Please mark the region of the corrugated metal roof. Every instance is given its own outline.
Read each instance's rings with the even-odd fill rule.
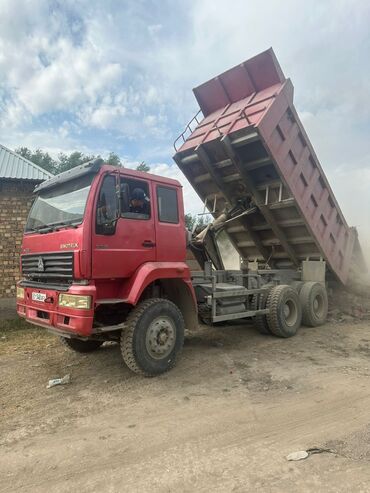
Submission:
[[[0,179],[9,179],[28,180],[43,181],[49,178],[53,175],[26,159],[5,147],[0,144]]]

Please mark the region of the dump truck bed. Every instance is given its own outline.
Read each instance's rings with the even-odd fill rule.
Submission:
[[[239,204],[244,213],[226,223],[226,232],[244,260],[251,261],[264,261],[271,265],[285,267],[292,265],[299,266],[302,260],[325,259],[330,269],[342,283],[346,283],[355,245],[359,249],[356,230],[348,226],[293,104],[293,84],[285,77],[271,48],[194,89],[194,93],[204,117],[201,121],[198,116],[188,125],[175,144],[176,153],[174,159],[200,197],[216,218],[226,209],[237,209]]]

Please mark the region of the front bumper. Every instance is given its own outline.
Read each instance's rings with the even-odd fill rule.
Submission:
[[[53,289],[30,287],[24,287],[25,292],[24,299],[17,298],[17,312],[20,317],[33,324],[56,331],[60,331],[61,335],[65,333],[72,335],[88,337],[92,333],[94,314],[94,307],[96,295],[96,291],[95,286],[91,286],[72,285],[67,291],[60,291]],[[59,293],[92,296],[92,300],[91,309],[87,310],[62,307],[58,306]],[[32,300],[32,292],[42,293],[46,295],[46,301],[38,301]]]

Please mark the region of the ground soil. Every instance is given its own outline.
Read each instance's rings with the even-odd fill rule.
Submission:
[[[200,327],[198,332],[188,335],[182,357],[175,369],[159,378],[147,379],[132,374],[124,365],[117,345],[106,344],[94,354],[81,355],[64,348],[55,337],[37,329],[11,329],[2,323],[0,334],[0,492],[19,492],[195,492],[305,492],[370,491],[370,326],[368,321],[356,321],[348,316],[316,329],[302,328],[296,337],[285,340],[259,335],[251,325],[212,328]],[[301,462],[287,462],[288,453],[312,447],[330,448],[333,452],[313,455]],[[71,373],[71,384],[47,389],[47,380]]]

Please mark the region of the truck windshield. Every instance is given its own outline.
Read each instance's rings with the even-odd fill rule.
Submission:
[[[25,230],[27,232],[35,231],[47,227],[75,224],[81,223],[83,218],[88,195],[92,181],[95,175],[91,173],[88,174],[50,189],[42,190],[36,199],[30,211]]]

